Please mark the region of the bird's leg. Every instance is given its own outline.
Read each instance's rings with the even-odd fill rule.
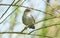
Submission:
[[[27,27],[23,27],[25,28],[21,31],[22,34],[23,31],[27,29]]]

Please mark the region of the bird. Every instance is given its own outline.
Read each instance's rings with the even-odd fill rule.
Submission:
[[[35,19],[34,18],[31,14],[31,9],[25,9],[24,13],[22,17],[22,21],[24,25],[25,24],[28,28],[35,29],[34,22],[35,24]]]

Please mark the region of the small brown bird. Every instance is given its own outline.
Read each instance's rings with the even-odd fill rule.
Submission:
[[[31,14],[31,10],[30,9],[26,9],[24,12],[23,17],[22,15],[22,20],[25,25],[30,28],[35,29],[34,22],[35,24],[35,21],[32,15]]]

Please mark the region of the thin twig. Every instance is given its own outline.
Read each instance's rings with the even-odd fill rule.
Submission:
[[[13,5],[15,5],[21,0],[19,0]]]
[[[51,25],[39,28],[34,30],[29,33],[30,34],[35,31],[42,29],[43,29],[54,26],[59,25],[60,25],[60,24],[53,24]]]
[[[12,4],[16,1],[14,0],[9,6],[5,12],[4,12],[0,18],[1,19],[7,12],[11,6],[12,5],[14,5]]]
[[[46,19],[41,20],[35,23],[35,24],[45,21],[51,20],[56,18],[60,18],[60,15],[59,17],[55,17]]]
[[[32,8],[31,9],[42,12],[46,14],[48,14],[52,16],[54,15],[47,12],[44,12],[44,11]],[[11,5],[13,6],[22,7],[27,8],[31,8],[29,7],[24,6],[20,5],[22,6],[18,5]],[[0,5],[9,6],[11,4],[0,4]],[[54,17],[56,17],[55,15]]]
[[[9,14],[1,23],[0,21],[0,24],[4,22],[13,12],[19,8],[19,6]],[[21,6],[26,0],[25,0],[19,5]]]

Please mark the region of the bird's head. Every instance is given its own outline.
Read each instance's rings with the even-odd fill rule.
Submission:
[[[32,10],[30,9],[24,9],[26,10],[23,12],[28,13]]]

